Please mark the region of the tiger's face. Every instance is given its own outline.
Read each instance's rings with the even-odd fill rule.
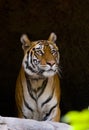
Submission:
[[[59,54],[58,49],[56,45],[53,41],[45,40],[41,40],[33,42],[30,42],[29,39],[26,37],[28,36],[24,37],[28,39],[23,40],[26,42],[25,40],[29,40],[28,41],[30,44],[31,45],[26,44],[28,45],[24,44],[27,46],[24,46],[24,51],[23,66],[25,71],[29,76],[36,77],[48,77],[52,76],[58,72],[59,58],[60,57]]]

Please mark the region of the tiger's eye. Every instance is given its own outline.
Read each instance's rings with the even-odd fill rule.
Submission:
[[[36,65],[37,61],[36,58],[35,60],[34,58],[33,61]]]
[[[40,63],[39,62],[37,59],[33,59],[33,61],[36,65]]]

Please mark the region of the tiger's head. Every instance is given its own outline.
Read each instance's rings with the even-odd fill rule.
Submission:
[[[37,77],[41,77],[39,78],[45,77],[49,77],[55,75],[58,71],[59,60],[60,56],[59,53],[58,48],[55,43],[55,42],[57,38],[58,37],[54,34],[56,33],[51,33],[48,39],[49,40],[43,40],[33,41],[31,42],[27,36],[28,35],[24,34],[21,37],[22,47],[24,51],[24,56],[22,64],[24,68],[25,73],[32,77],[36,78]]]

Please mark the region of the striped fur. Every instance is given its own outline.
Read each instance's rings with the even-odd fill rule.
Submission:
[[[17,79],[16,88],[16,93],[15,95],[18,112],[18,116],[22,118],[28,118],[37,120],[42,121],[48,120],[55,121],[59,121],[60,119],[60,110],[59,106],[60,100],[60,82],[58,74],[58,70],[59,60],[60,56],[59,55],[58,49],[55,43],[54,43],[56,39],[56,35],[53,33],[51,33],[49,39],[47,40],[38,40],[40,41],[31,42],[25,34],[21,37],[22,47],[24,51],[24,57],[22,63],[21,69],[19,75]]]

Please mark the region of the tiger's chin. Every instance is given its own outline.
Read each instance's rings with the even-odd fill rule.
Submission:
[[[55,75],[57,73],[53,71],[49,71],[47,72],[43,72],[43,76],[46,77],[51,77]]]

